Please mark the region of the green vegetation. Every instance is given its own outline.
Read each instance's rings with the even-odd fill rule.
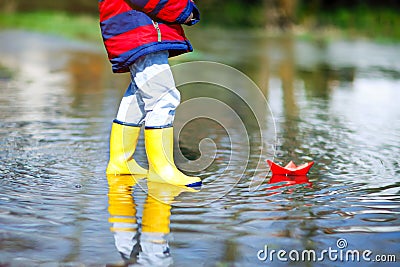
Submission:
[[[381,41],[400,41],[400,27],[396,27],[400,22],[399,9],[395,7],[367,5],[360,5],[346,6],[342,5],[332,6],[321,6],[324,2],[312,1],[319,4],[315,6],[303,1],[290,12],[279,13],[276,8],[264,5],[262,0],[255,0],[244,3],[240,0],[236,0],[228,2],[222,2],[215,7],[214,1],[207,0],[200,7],[202,11],[202,27],[217,25],[226,29],[243,28],[254,28],[272,30],[280,30],[284,31],[293,28],[296,34],[304,38],[317,38],[332,39],[338,36],[350,38],[357,37],[366,37]],[[97,42],[101,41],[99,25],[96,10],[90,13],[68,13],[64,11],[16,11],[10,12],[0,12],[0,29],[13,28],[31,30],[60,35],[70,38],[77,38]],[[281,14],[292,14],[285,17]]]
[[[347,37],[366,37],[383,41],[400,41],[400,28],[396,25],[400,25],[400,18],[398,10],[380,7],[375,8],[364,6],[359,6],[354,8],[339,8],[330,12],[326,11],[313,15],[309,14],[300,14],[299,24],[306,28],[308,32],[312,31],[314,29],[322,30],[327,29],[334,29],[338,30]]]
[[[90,15],[72,15],[62,12],[31,12],[27,13],[0,13],[0,29],[20,29],[36,31],[60,35],[69,38],[75,38],[92,41],[100,41],[100,32],[98,18]]]
[[[263,2],[260,0],[245,1],[241,0],[219,1],[214,0],[196,1],[201,11],[201,19],[203,25],[219,25],[223,27],[232,28],[230,27],[238,28],[261,27],[265,24],[265,10],[263,7]]]
[[[7,80],[11,78],[13,76],[13,72],[9,69],[2,65],[0,65],[0,83],[3,80]]]

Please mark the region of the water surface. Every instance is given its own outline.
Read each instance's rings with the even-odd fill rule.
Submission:
[[[206,84],[188,85],[181,88],[183,101],[197,97],[214,97],[234,107],[246,126],[251,155],[247,165],[241,151],[247,149],[245,141],[232,144],[227,132],[238,134],[234,118],[226,117],[225,126],[204,118],[187,123],[179,139],[183,155],[192,160],[202,156],[210,158],[212,163],[205,169],[191,174],[200,176],[205,183],[199,192],[184,192],[173,187],[147,184],[145,180],[135,181],[129,177],[106,177],[105,170],[108,158],[108,139],[112,119],[129,80],[126,75],[112,75],[102,47],[95,45],[70,41],[34,33],[12,31],[0,32],[0,236],[1,244],[0,261],[1,265],[24,266],[93,265],[120,264],[140,243],[142,251],[132,255],[131,262],[138,262],[146,266],[245,266],[285,265],[276,259],[272,262],[259,260],[256,255],[261,249],[310,250],[337,249],[337,239],[345,239],[348,250],[372,250],[374,256],[380,254],[394,254],[400,261],[400,179],[400,110],[398,106],[400,99],[400,46],[395,44],[379,44],[362,40],[329,42],[300,41],[290,37],[267,37],[259,33],[225,32],[201,29],[190,34],[198,53],[191,56],[172,60],[172,64],[191,59],[210,60],[230,65],[252,78],[269,102],[273,115],[268,113],[262,122],[265,128],[264,139],[260,142],[260,132],[247,106],[218,87]],[[262,143],[262,160],[273,158],[282,165],[292,159],[297,163],[314,160],[315,165],[308,176],[289,181],[272,179],[266,164],[257,168]],[[327,259],[323,262],[295,262],[291,264],[302,266],[339,265]],[[136,155],[138,161],[145,166],[146,157],[141,138]],[[204,138],[211,138],[215,144],[206,147],[201,156],[197,145]],[[158,253],[166,250],[168,242],[171,257],[154,257]],[[180,122],[184,115],[178,112],[176,122]],[[373,262],[360,264],[373,266]],[[255,187],[253,176],[258,181]]]

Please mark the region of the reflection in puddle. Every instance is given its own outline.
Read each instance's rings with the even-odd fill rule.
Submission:
[[[399,98],[400,56],[398,44],[381,44],[365,41],[346,41],[318,42],[298,40],[290,36],[268,37],[259,33],[234,31],[230,32],[199,28],[190,32],[192,42],[203,60],[213,60],[233,66],[252,78],[268,100],[275,117],[264,117],[266,153],[262,160],[271,159],[276,151],[277,162],[304,162],[314,160],[315,165],[307,178],[281,179],[267,177],[268,165],[257,168],[260,141],[248,108],[216,86],[205,84],[193,84],[180,87],[183,101],[198,97],[213,97],[230,105],[244,121],[250,137],[250,161],[245,165],[241,151],[246,149],[232,117],[222,113],[232,133],[233,140],[218,123],[204,118],[191,121],[184,127],[178,141],[184,159],[196,160],[200,155],[211,158],[210,165],[204,170],[194,173],[206,181],[200,192],[182,194],[180,189],[135,182],[131,177],[114,177],[108,184],[104,174],[108,158],[108,138],[116,107],[129,82],[129,75],[113,75],[101,47],[34,33],[15,31],[0,32],[0,238],[2,246],[0,265],[22,266],[103,265],[107,262],[121,262],[121,255],[128,262],[171,263],[175,266],[259,266],[256,253],[267,244],[275,248],[292,248],[296,250],[334,246],[338,238],[345,238],[352,249],[372,250],[376,253],[399,253],[400,206],[399,185],[400,119]],[[141,138],[134,156],[140,164],[147,162]],[[254,175],[264,181],[257,190],[249,190]],[[246,165],[245,176],[236,186],[239,169]],[[235,155],[231,154],[232,139],[239,151]],[[206,138],[213,139],[199,148],[198,144]],[[184,116],[177,111],[176,122],[180,122]],[[184,73],[195,80],[198,73]],[[186,58],[171,59],[172,65]],[[222,176],[231,158],[229,172]]]
[[[308,188],[312,187],[312,183],[311,183],[306,175],[295,176],[277,175],[272,175],[268,183],[272,186],[267,188],[269,190],[273,190],[291,186],[296,185],[302,185],[307,188]],[[289,190],[293,192],[293,189]]]
[[[137,185],[138,180],[146,178],[142,177],[125,175],[126,176],[107,175],[109,186],[109,205],[108,210],[110,214],[109,222],[112,223],[111,231],[113,232],[116,246],[123,259],[126,264],[132,264],[136,263],[142,266],[170,266],[173,262],[170,254],[170,250],[166,236],[170,231],[171,204],[175,202],[175,198],[184,192],[197,192],[194,189],[166,184],[151,182],[147,182],[147,196],[144,204],[141,219],[137,213],[138,206],[135,202],[135,190],[144,190],[143,185]]]

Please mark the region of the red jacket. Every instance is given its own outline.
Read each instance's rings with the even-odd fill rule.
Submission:
[[[199,11],[192,0],[99,0],[100,24],[103,40],[114,72],[129,72],[129,67],[138,57],[154,52],[168,49],[170,57],[189,52],[193,50],[191,44],[185,36],[182,26],[192,12],[195,18],[186,25],[193,25],[199,21]]]

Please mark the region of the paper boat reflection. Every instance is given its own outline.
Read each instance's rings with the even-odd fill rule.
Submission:
[[[271,184],[277,184],[276,186],[272,186],[267,189],[271,190],[293,185],[300,184],[304,184],[306,188],[307,187],[312,187],[312,183],[311,183],[306,175],[291,176],[281,175],[273,175],[270,179],[268,183]]]

